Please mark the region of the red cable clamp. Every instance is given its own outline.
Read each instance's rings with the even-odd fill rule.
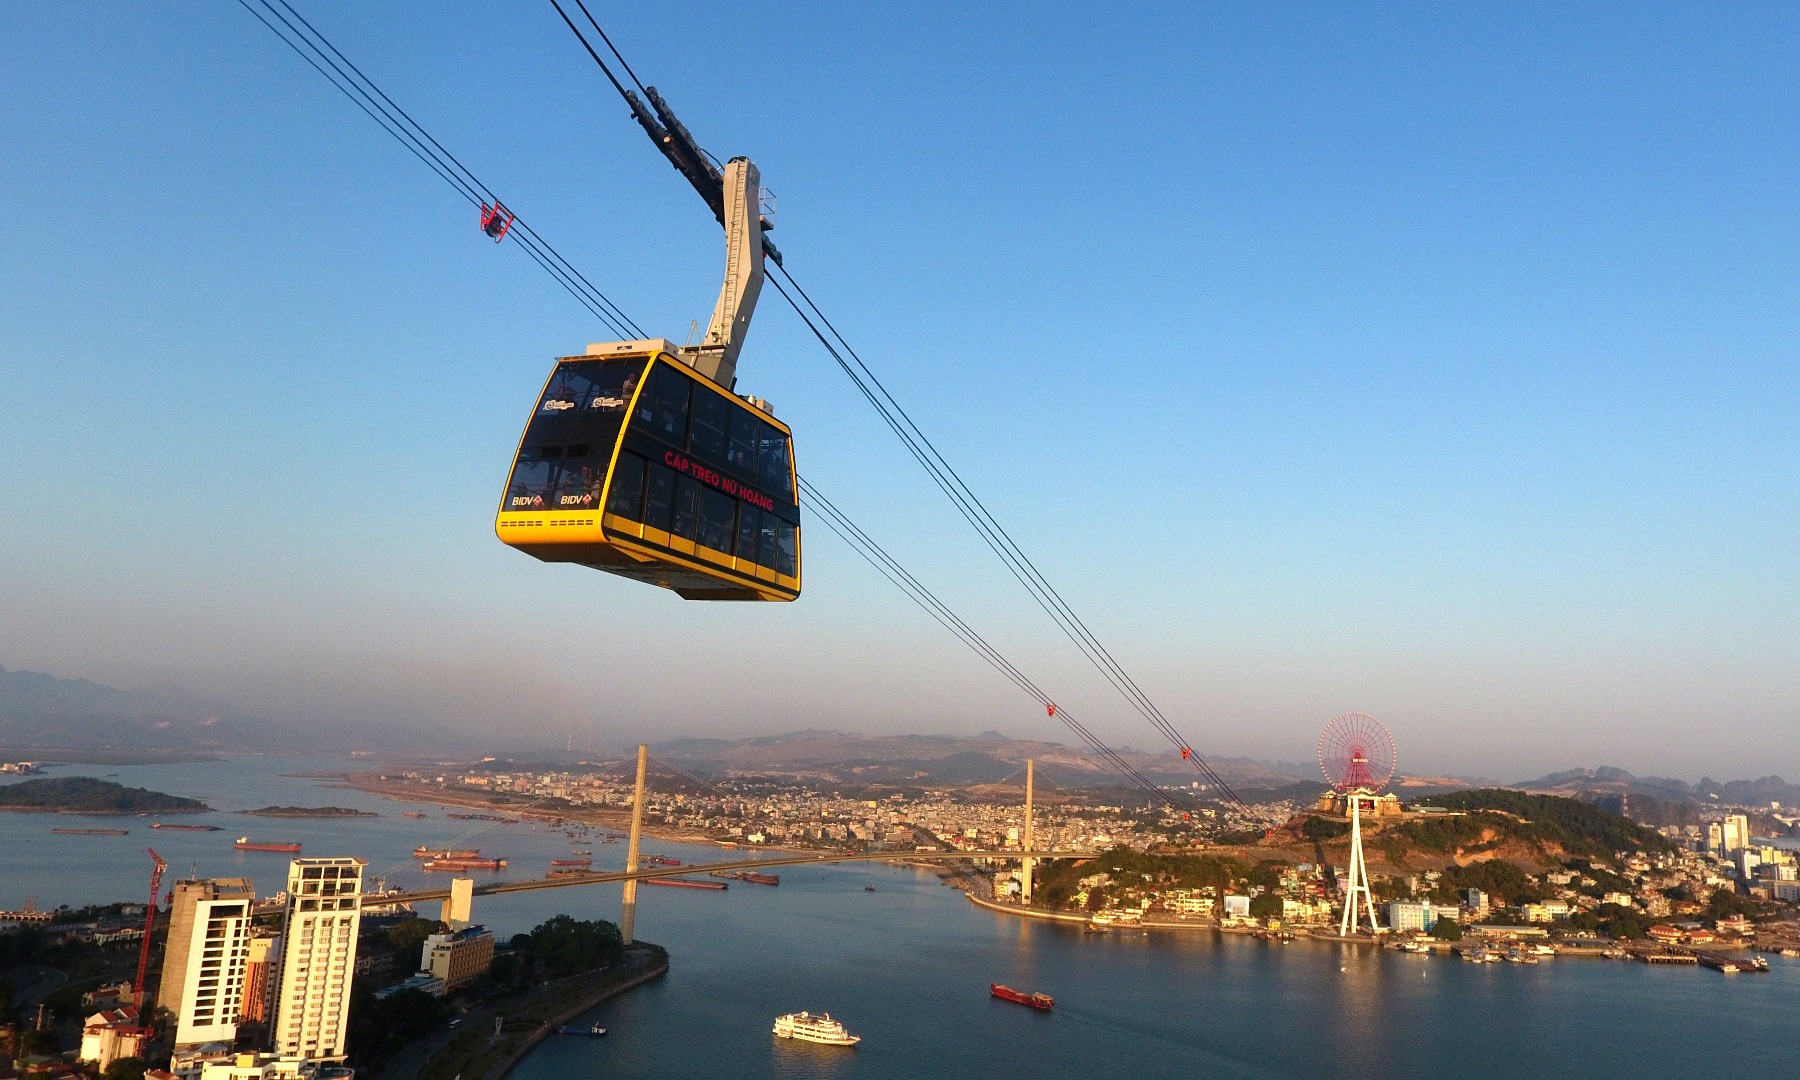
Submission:
[[[485,202],[481,204],[481,213],[480,224],[482,231],[494,239],[497,244],[502,241],[514,220],[514,215],[497,201],[491,207]]]

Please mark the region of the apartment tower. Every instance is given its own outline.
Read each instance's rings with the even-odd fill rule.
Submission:
[[[159,990],[160,1003],[176,1017],[175,1045],[186,1046],[212,1042],[232,1043],[236,1035],[236,1024],[242,999],[254,889],[248,878],[177,881],[173,889],[169,930]]]
[[[294,859],[290,865],[275,1023],[270,1036],[275,1052],[316,1061],[345,1059],[347,1022],[360,922],[361,880],[366,861],[357,857]]]

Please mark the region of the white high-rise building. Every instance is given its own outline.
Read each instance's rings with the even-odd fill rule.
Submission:
[[[346,1054],[347,1019],[360,923],[361,877],[366,861],[357,857],[294,859],[290,865],[277,1014],[272,1033],[273,1049],[280,1055],[314,1060],[342,1060]]]
[[[1723,852],[1727,858],[1749,846],[1750,841],[1748,817],[1743,814],[1730,814],[1722,822],[1722,842]]]
[[[234,1040],[243,992],[254,890],[249,879],[180,880],[173,889],[169,934],[159,990],[160,1003],[176,1017],[175,1043],[177,1047]]]

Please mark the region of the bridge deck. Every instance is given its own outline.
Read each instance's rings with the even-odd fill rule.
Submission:
[[[1006,851],[809,853],[673,866],[656,866],[635,871],[607,871],[481,884],[474,886],[474,895],[480,896],[681,876],[718,871],[746,870],[799,865],[819,865],[853,861],[956,861],[981,858],[1032,859],[1092,858],[1097,853],[1065,851],[1032,852]],[[365,899],[377,904],[413,903],[449,899],[450,889],[446,887],[373,896]]]

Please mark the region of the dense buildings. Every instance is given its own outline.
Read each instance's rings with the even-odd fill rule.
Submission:
[[[175,883],[160,993],[162,1005],[176,1017],[175,1043],[178,1047],[213,1042],[230,1043],[235,1037],[243,994],[254,890],[249,879],[183,880]]]
[[[334,1061],[343,1061],[361,910],[361,878],[366,861],[357,857],[293,859],[288,876],[283,955],[276,998],[278,1005],[272,1036],[273,1049],[281,1056]]]

